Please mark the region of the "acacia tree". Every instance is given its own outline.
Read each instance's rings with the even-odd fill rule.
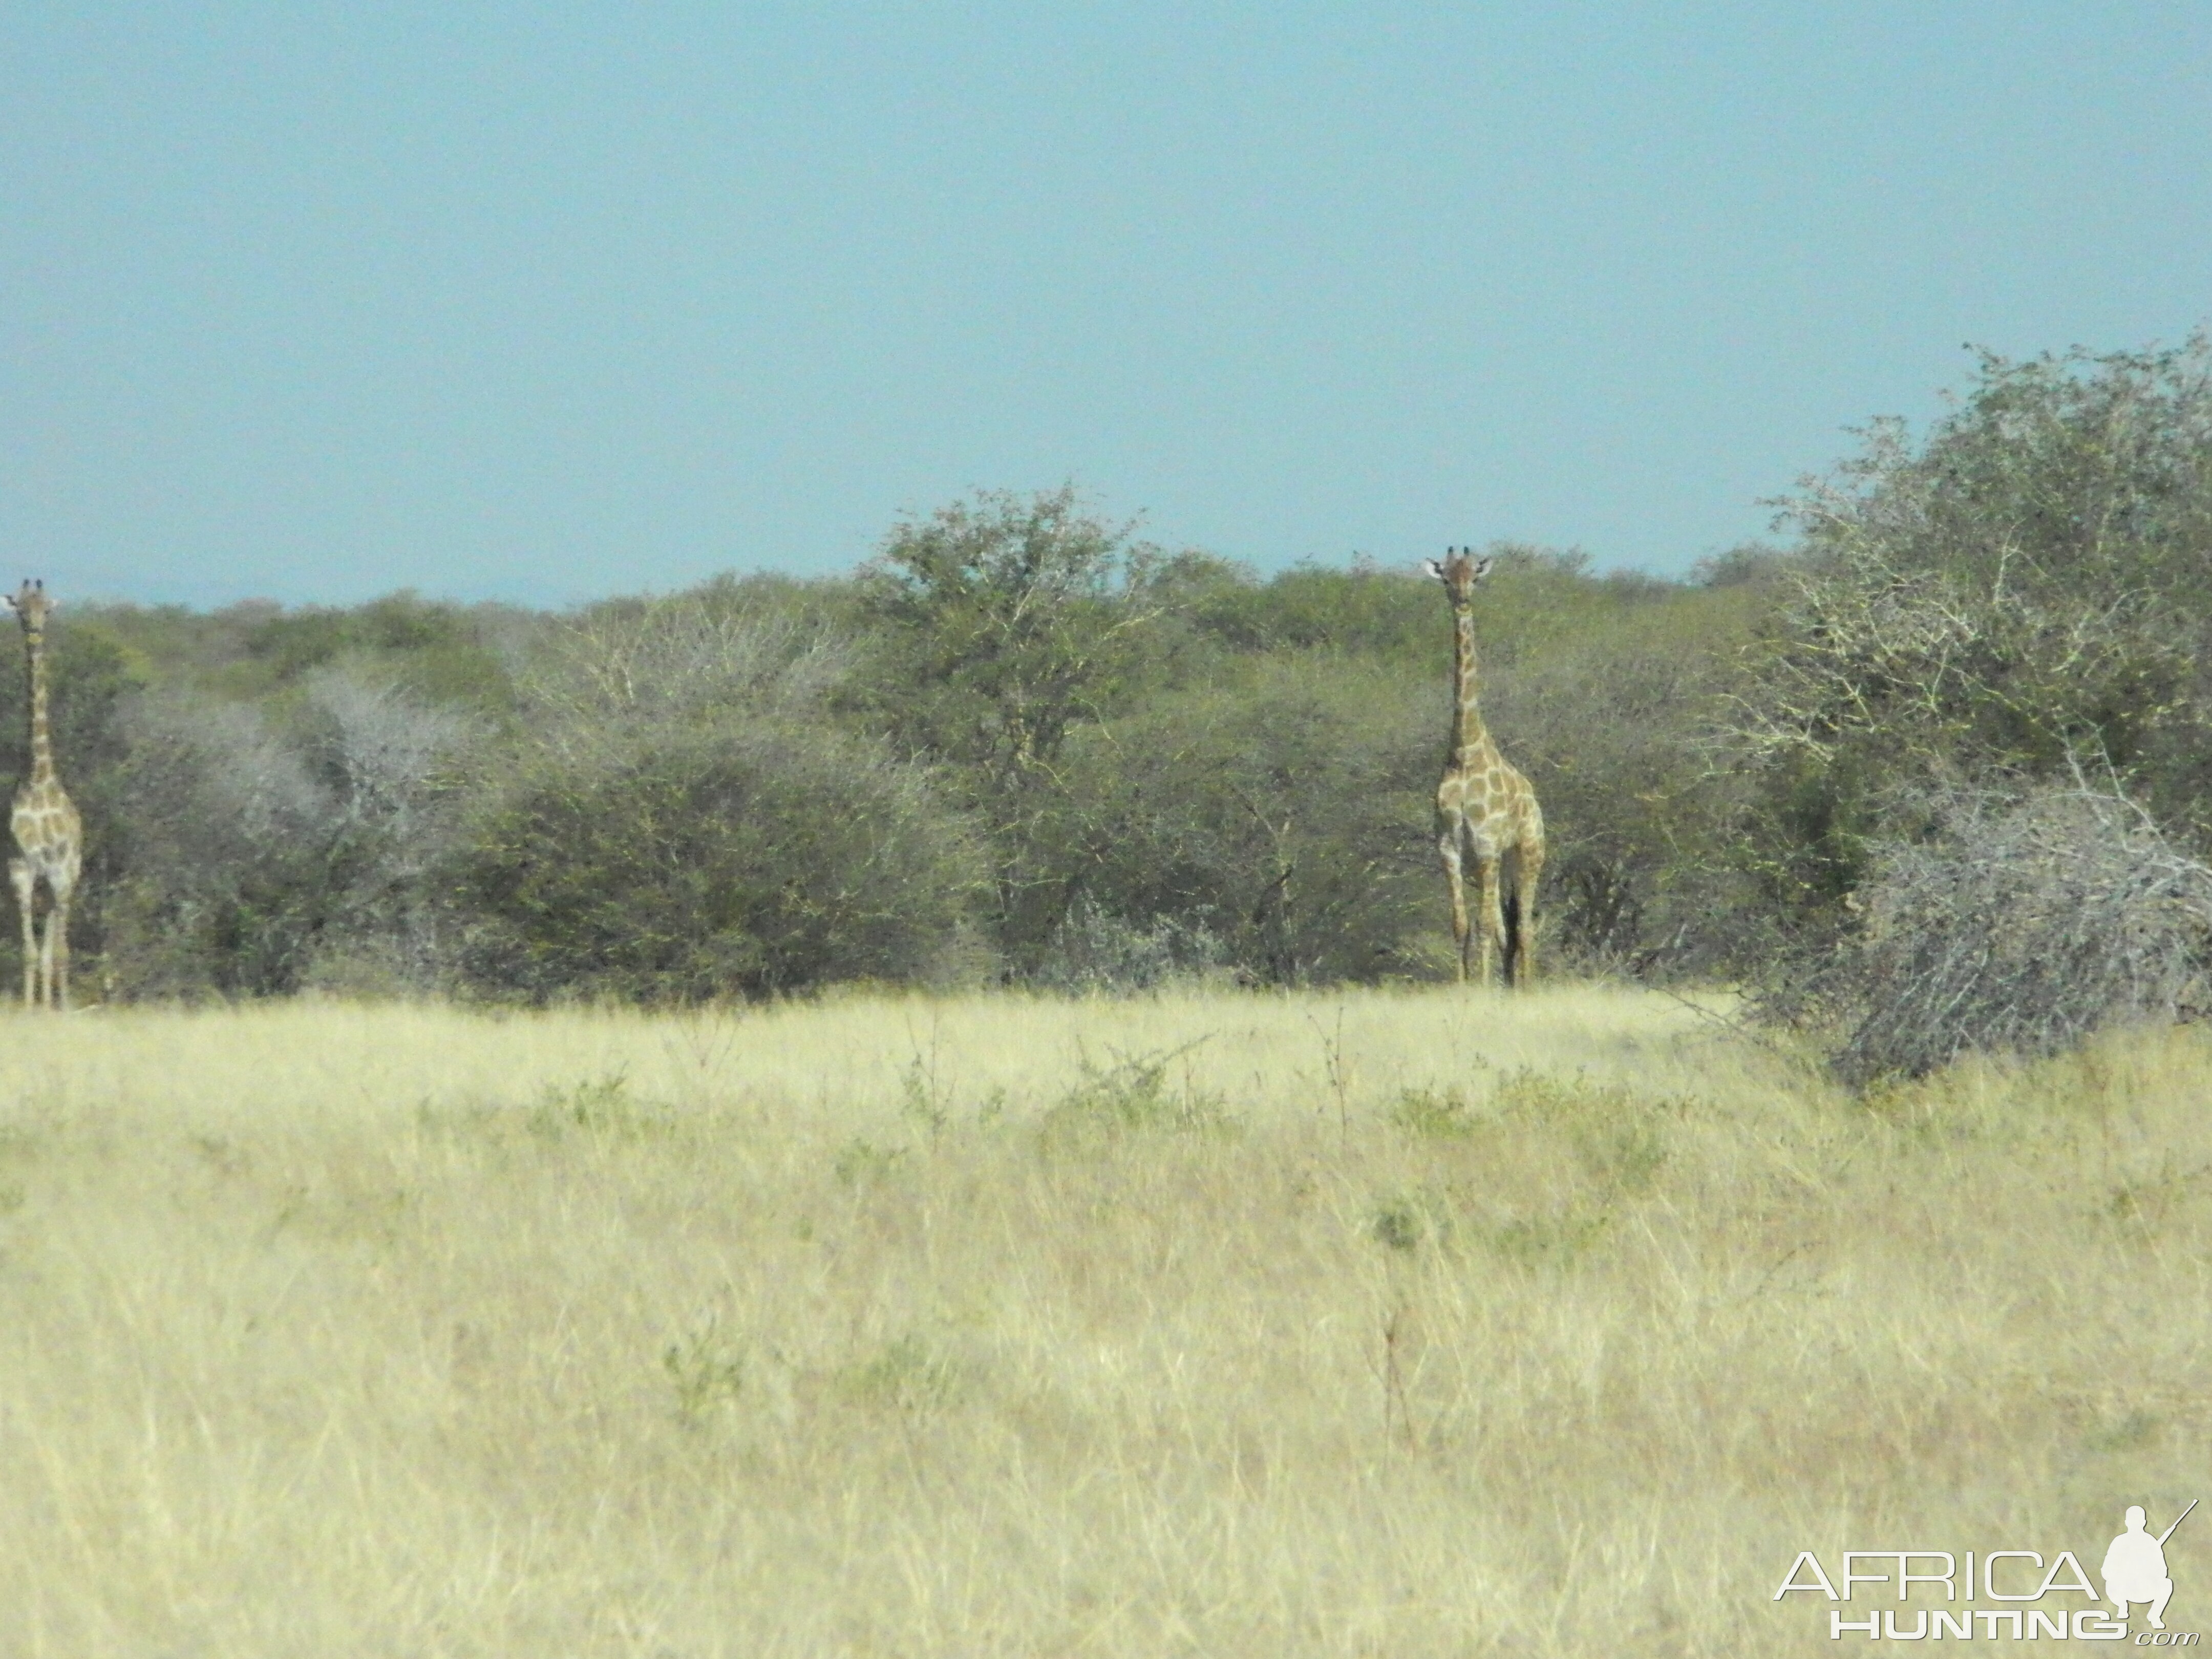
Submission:
[[[1031,495],[987,491],[896,526],[858,581],[863,614],[878,631],[879,657],[870,701],[874,719],[908,751],[933,760],[991,841],[1000,943],[1019,955],[1058,922],[1067,894],[1041,848],[1042,827],[1061,791],[1057,765],[1071,729],[1121,706],[1144,678],[1156,622],[1166,606],[1152,580],[1166,565],[1157,549],[1134,539],[1134,526],[1109,524],[1088,510],[1072,486]]]
[[[2203,665],[2212,603],[2212,342],[2201,335],[2173,349],[2094,356],[2077,351],[2017,363],[1984,354],[1976,384],[1917,448],[1899,422],[1876,423],[1861,454],[1784,504],[1802,535],[1802,575],[1736,727],[1760,782],[1750,843],[1760,870],[1784,908],[1820,915],[1864,879],[1893,805],[1931,783],[2057,777],[2081,757],[2110,767],[2165,817],[2204,836],[2206,787],[2212,782],[2212,686]]]

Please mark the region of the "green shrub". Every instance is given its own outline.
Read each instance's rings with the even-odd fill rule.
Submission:
[[[474,927],[466,957],[472,979],[485,989],[536,999],[581,994],[674,1003],[769,994],[843,980],[927,978],[946,957],[979,877],[974,851],[961,823],[937,803],[921,771],[828,731],[735,721],[641,728],[627,744],[619,731],[540,751],[480,817],[457,866],[456,892]]]
[[[1252,663],[1233,684],[1164,696],[1127,719],[1073,733],[1068,746],[1060,854],[1071,880],[1097,908],[1142,933],[1166,922],[1205,933],[1222,957],[1255,979],[1279,984],[1428,974],[1420,939],[1438,929],[1443,915],[1428,826],[1437,744],[1401,678],[1368,665],[1309,653],[1292,660]]]
[[[1186,1070],[1179,1084],[1171,1078],[1176,1063],[1198,1045],[1192,1042],[1175,1050],[1134,1055],[1115,1054],[1111,1063],[1102,1066],[1086,1059],[1081,1062],[1082,1083],[1045,1113],[1042,1125],[1047,1144],[1077,1142],[1134,1131],[1218,1132],[1231,1127],[1219,1097],[1194,1086]]]
[[[1388,1112],[1391,1121],[1407,1133],[1419,1138],[1453,1139],[1470,1138],[1482,1121],[1459,1090],[1438,1091],[1423,1088],[1404,1090]]]

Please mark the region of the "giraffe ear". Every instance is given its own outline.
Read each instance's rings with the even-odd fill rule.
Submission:
[[[1474,568],[1471,580],[1479,581],[1486,576],[1495,562],[1494,556],[1484,558],[1476,562]]]
[[[1438,563],[1432,560],[1423,561],[1422,569],[1430,576],[1440,580],[1443,579],[1443,571]]]

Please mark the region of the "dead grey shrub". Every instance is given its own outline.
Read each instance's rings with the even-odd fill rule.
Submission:
[[[390,828],[404,852],[416,860],[408,872],[414,874],[428,854],[422,842],[435,828],[428,822],[436,804],[449,789],[457,759],[483,737],[478,722],[458,710],[428,705],[398,687],[377,684],[344,667],[319,670],[307,680],[307,701],[317,718],[307,748],[326,782],[335,787],[350,819]]]
[[[1041,988],[1066,992],[1120,994],[1158,989],[1178,981],[1198,981],[1222,969],[1227,954],[1221,942],[1202,921],[1189,922],[1172,917],[1154,917],[1146,926],[1109,913],[1086,894],[1079,898],[1055,929],[1047,952],[1029,981]]]
[[[321,864],[331,884],[330,903],[305,981],[319,988],[385,993],[425,990],[446,982],[453,965],[453,927],[434,874],[454,848],[469,759],[480,754],[487,734],[479,721],[458,710],[428,704],[401,689],[338,665],[310,676],[301,746],[331,797],[335,817]]]
[[[1971,1048],[2045,1055],[2071,1045],[2101,1026],[2130,1020],[2182,1018],[2202,1008],[2212,948],[2212,868],[2179,851],[2142,808],[2122,793],[2077,780],[2070,786],[2045,786],[2021,796],[1954,788],[1923,795],[1923,839],[1879,844],[1874,878],[1858,897],[1858,927],[1817,968],[1768,1000],[1770,1012],[1826,1014],[1846,1031],[1835,1063],[1850,1080],[1926,1074]]]
[[[179,693],[138,699],[126,710],[125,727],[131,746],[121,775],[129,811],[119,826],[121,877],[109,898],[104,972],[111,994],[135,997],[259,993],[295,988],[320,930],[317,907],[302,898],[318,887],[313,853],[328,843],[337,823],[338,804],[297,751],[252,706],[218,702]]]
[[[680,595],[629,607],[604,607],[557,625],[517,675],[525,696],[556,741],[633,727],[641,723],[683,722],[738,707],[760,714],[796,714],[817,706],[850,672],[852,652],[846,641],[793,617],[718,609],[694,595]]]
[[[273,720],[268,709],[175,691],[137,699],[126,713],[130,751],[121,775],[128,806],[118,828],[121,872],[111,897],[104,972],[117,995],[278,994],[314,984],[379,990],[428,989],[442,981],[448,931],[432,874],[451,841],[461,757],[481,735],[473,721],[342,666],[311,674],[289,720]]]

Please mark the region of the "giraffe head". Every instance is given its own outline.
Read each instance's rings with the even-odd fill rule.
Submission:
[[[42,635],[48,615],[54,608],[53,603],[44,592],[42,580],[26,580],[15,593],[2,595],[16,615],[27,635],[34,638]]]
[[[1424,562],[1425,572],[1443,583],[1455,609],[1464,609],[1470,604],[1474,586],[1486,577],[1494,563],[1494,557],[1476,558],[1471,548],[1448,549],[1446,558],[1442,563],[1433,561]]]

